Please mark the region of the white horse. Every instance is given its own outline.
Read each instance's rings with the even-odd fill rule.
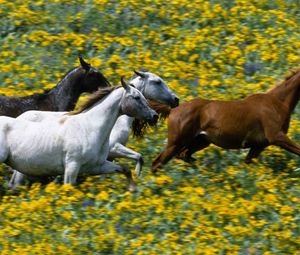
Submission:
[[[164,104],[171,107],[175,107],[179,105],[179,100],[175,93],[168,87],[161,77],[150,72],[135,71],[135,75],[130,79],[130,84],[142,92],[145,98],[151,100]],[[116,158],[126,158],[136,160],[137,162],[135,169],[138,176],[140,175],[143,163],[143,159],[141,154],[125,146],[128,141],[130,135],[132,124],[135,118],[124,115],[118,118],[111,132],[109,139],[109,152],[108,159],[112,160]],[[42,121],[46,118],[58,118],[66,113],[60,112],[28,111],[18,117],[18,119],[23,119],[37,122]],[[15,188],[25,183],[25,176],[21,173],[14,170],[9,186]]]
[[[78,174],[98,175],[105,173],[112,173],[121,172],[125,174],[129,181],[129,189],[134,190],[134,184],[130,170],[116,164],[107,160],[109,149],[109,139],[110,133],[118,117],[124,113],[136,118],[145,119],[150,122],[155,123],[158,118],[156,112],[149,107],[145,98],[138,90],[130,86],[122,79],[122,84],[123,88],[109,88],[98,91],[90,98],[80,110],[72,114],[65,114],[61,115],[57,118],[46,118],[42,121],[37,122],[24,120],[20,118],[0,117],[0,161],[25,174],[31,176],[49,176],[64,175],[64,183],[75,185]]]
[[[179,105],[179,100],[175,93],[168,87],[161,77],[150,72],[135,71],[136,75],[131,78],[130,83],[132,85],[140,91],[142,92],[146,99],[156,101],[171,107],[175,107]],[[126,115],[119,117],[111,133],[109,141],[109,146],[110,150],[108,158],[111,160],[117,158],[127,158],[132,159],[137,161],[136,167],[135,169],[138,176],[142,170],[143,160],[142,155],[125,146],[127,143],[130,135],[132,124],[135,119]]]

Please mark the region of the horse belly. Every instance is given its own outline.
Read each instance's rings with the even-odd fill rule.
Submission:
[[[249,148],[255,146],[259,146],[267,143],[267,141],[263,133],[258,130],[250,130],[250,131],[243,133],[244,132],[238,133],[239,132],[234,133],[230,132],[215,133],[215,134],[207,132],[207,136],[210,141],[214,144],[225,149],[232,149]]]
[[[209,141],[214,144],[222,148],[227,149],[235,149],[242,148],[243,140],[237,137],[233,136],[223,135],[225,136],[219,135],[221,136],[209,136]]]
[[[10,153],[7,162],[7,164],[21,172],[28,175],[37,176],[48,176],[53,175],[62,174],[64,170],[63,165],[63,153],[62,146],[58,143],[58,138],[54,136],[50,139],[47,139],[47,135],[43,136],[34,136],[26,139],[24,138],[20,141],[10,141]]]
[[[29,161],[24,161],[26,160],[20,159],[10,158],[7,163],[8,165],[22,173],[26,175],[33,176],[54,176],[63,174],[64,172],[63,166],[59,164],[54,164],[53,161],[46,161],[40,162],[29,159]]]

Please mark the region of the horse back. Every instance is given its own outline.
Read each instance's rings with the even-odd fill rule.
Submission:
[[[42,94],[40,95],[34,95],[22,97],[12,97],[0,96],[0,116],[5,116],[14,117],[14,118],[25,112],[29,110],[56,110],[48,107],[47,100],[47,95]]]

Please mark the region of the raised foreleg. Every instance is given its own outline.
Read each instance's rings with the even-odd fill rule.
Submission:
[[[130,149],[119,143],[116,143],[110,150],[109,154],[108,159],[121,158],[127,158],[132,159],[137,161],[136,167],[135,168],[137,176],[139,176],[142,170],[143,163],[143,159],[141,154],[134,151]]]

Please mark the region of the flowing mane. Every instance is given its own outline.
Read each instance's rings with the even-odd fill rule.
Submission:
[[[283,80],[278,83],[277,86],[276,86],[269,91],[270,92],[277,91],[278,88],[284,87],[288,86],[293,85],[294,82],[298,82],[299,81],[295,80],[292,79],[296,77],[296,75],[300,73],[300,68],[292,70],[290,70],[289,74],[286,75]]]
[[[290,74],[288,74],[285,78],[285,79],[282,83],[289,81],[290,81],[291,77],[292,78],[299,73],[300,73],[300,68],[293,70],[291,70]]]
[[[96,103],[108,95],[113,91],[118,88],[120,88],[120,86],[115,86],[117,87],[109,87],[97,90],[97,91],[90,95],[86,101],[81,104],[77,110],[67,113],[70,115],[76,115],[81,113],[91,108]]]
[[[159,117],[159,119],[164,119],[168,117],[171,111],[171,107],[165,104],[160,103],[156,101],[151,100],[147,100],[150,107],[158,113]],[[150,125],[146,121],[137,119],[135,118],[133,122],[132,127],[133,136],[135,137],[142,138],[144,135],[147,129]]]

